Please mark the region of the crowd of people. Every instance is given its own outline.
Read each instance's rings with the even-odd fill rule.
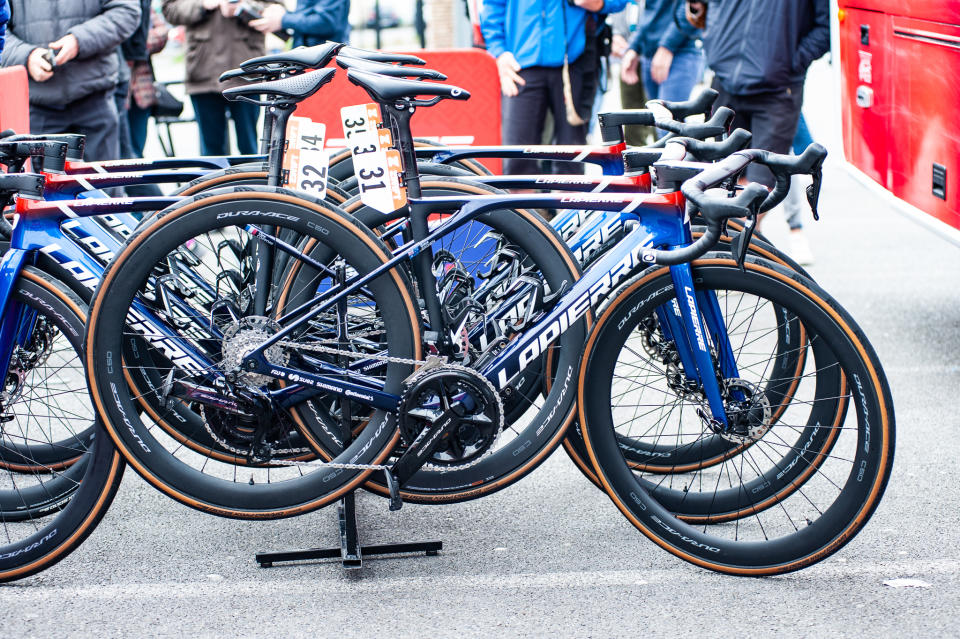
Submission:
[[[330,40],[345,41],[349,38],[349,0],[298,0],[291,10],[280,0],[0,0],[0,66],[25,66],[28,72],[31,133],[79,132],[87,135],[85,157],[90,160],[141,157],[146,140],[148,121],[159,97],[150,57],[164,48],[170,26],[184,25],[186,43],[185,84],[199,128],[202,154],[223,155],[230,153],[227,123],[232,120],[237,147],[241,153],[256,153],[258,109],[253,105],[226,102],[220,94],[219,74],[249,58],[265,54],[265,34],[272,33],[297,45],[312,45]]]
[[[620,59],[621,94],[624,108],[638,108],[648,99],[685,100],[703,80],[705,68],[712,73],[712,86],[720,95],[714,107],[727,106],[737,112],[733,127],[742,127],[753,133],[752,146],[784,154],[810,140],[808,128],[800,125],[805,75],[810,63],[830,50],[828,0],[789,0],[774,3],[749,0],[631,0],[632,8],[623,0],[485,0],[480,24],[487,49],[496,58],[503,97],[503,143],[526,145],[537,143],[585,144],[591,112],[583,106],[596,104],[597,78],[606,72],[591,53],[604,47],[603,38],[609,38],[609,54]],[[812,262],[812,254],[802,231],[802,209],[794,203],[789,218],[795,257],[804,264]],[[505,171],[515,173],[537,173],[541,170],[530,160],[507,162]],[[627,133],[630,144],[643,144],[664,132],[636,129]],[[748,179],[772,186],[772,175],[763,166],[751,165]],[[612,34],[597,26],[607,21],[607,14],[612,14]],[[629,14],[639,8],[636,19]]]
[[[609,59],[619,60],[620,91],[625,108],[642,107],[647,99],[684,100],[704,80],[705,68],[712,74],[712,86],[721,94],[715,106],[730,106],[737,114],[734,125],[750,130],[754,146],[783,154],[811,138],[806,125],[800,126],[805,74],[810,64],[829,49],[828,0],[791,0],[776,3],[741,0],[484,0],[480,22],[485,47],[496,60],[502,95],[503,144],[585,144],[593,116],[606,85]],[[87,135],[86,157],[94,160],[141,156],[146,138],[147,122],[158,97],[150,57],[164,47],[169,26],[183,25],[186,39],[185,85],[199,128],[202,154],[221,155],[230,153],[227,125],[232,121],[238,151],[247,154],[257,152],[257,107],[223,100],[218,74],[264,52],[266,33],[278,34],[296,46],[349,40],[349,0],[299,0],[291,11],[283,0],[0,0],[0,36],[6,23],[6,49],[0,37],[0,66],[24,65],[29,73],[31,131],[36,133],[79,132]],[[789,219],[797,255],[807,262],[813,259],[802,233],[802,217],[794,206]],[[532,160],[515,159],[505,162],[505,172],[533,174],[544,170]],[[634,128],[627,133],[630,144],[648,143],[664,132]],[[773,178],[764,167],[751,165],[749,179],[770,185]],[[545,170],[559,172],[576,171],[579,165],[556,163]]]

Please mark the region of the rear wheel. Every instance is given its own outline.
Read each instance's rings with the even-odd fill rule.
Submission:
[[[257,264],[264,246],[258,232],[301,238],[302,257],[287,256],[276,260],[277,267],[304,259],[300,282],[312,296],[333,286],[329,274],[314,267],[338,255],[348,273],[366,274],[389,260],[389,252],[371,233],[353,222],[346,214],[323,203],[266,188],[246,187],[241,191],[212,195],[178,204],[138,231],[108,269],[93,304],[87,338],[88,370],[95,405],[107,422],[112,437],[137,471],[159,489],[187,505],[222,516],[263,519],[293,515],[326,505],[362,482],[371,470],[347,469],[322,464],[290,465],[286,449],[304,443],[290,413],[324,403],[323,393],[294,406],[266,406],[254,398],[284,385],[279,379],[235,372],[243,355],[296,319],[280,315],[276,303],[285,280],[277,274],[266,277],[266,309],[255,311]],[[268,361],[310,370],[309,354],[298,349],[299,340],[312,343],[329,337],[339,323],[355,326],[361,321],[373,326],[378,340],[369,345],[396,360],[377,370],[385,391],[397,394],[414,367],[405,361],[420,358],[419,317],[405,277],[395,269],[377,278],[351,299],[345,316],[337,309],[328,310],[269,352]],[[398,440],[394,416],[375,410],[368,425],[345,451],[338,449],[335,461],[360,465],[378,463]],[[159,424],[187,409],[199,416],[209,437],[238,457],[247,457],[243,467],[219,456],[213,446],[204,455],[171,435]],[[149,344],[162,386],[130,390],[131,374],[121,356],[134,336]],[[222,408],[174,394],[172,389],[212,386]],[[189,274],[172,272],[186,250],[195,258]],[[214,381],[233,371],[234,377],[221,387]],[[153,408],[141,414],[143,404]],[[178,336],[174,343],[165,334]]]

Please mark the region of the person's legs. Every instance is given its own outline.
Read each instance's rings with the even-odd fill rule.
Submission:
[[[228,108],[233,124],[238,149],[241,155],[251,155],[257,153],[259,149],[257,127],[260,108],[256,105],[240,102],[228,102]]]
[[[134,150],[132,145],[129,124],[127,117],[128,108],[127,105],[127,98],[129,91],[129,80],[119,83],[113,95],[114,102],[117,115],[117,124],[119,157],[122,159],[130,159],[140,157]]]
[[[548,89],[549,109],[553,116],[555,129],[554,140],[557,145],[586,145],[587,124],[573,125],[568,121],[562,74],[562,68],[550,68],[548,79]],[[596,69],[592,69],[587,65],[578,61],[569,65],[569,72],[572,95],[579,95],[588,73],[596,73]],[[571,174],[582,174],[585,168],[582,164],[567,162],[553,162],[551,168],[552,173]]]
[[[753,135],[751,146],[781,154],[789,152],[795,135],[803,97],[803,86],[799,85],[774,92],[752,96],[739,96],[741,107],[748,103],[750,112],[750,131]],[[750,181],[759,182],[769,187],[774,185],[773,174],[765,167],[752,163],[747,170],[747,177]]]
[[[645,91],[642,82],[631,85],[620,80],[620,88],[621,104],[624,109],[636,109],[643,108],[647,99]],[[632,146],[642,146],[652,141],[653,128],[646,126],[624,126],[626,137],[626,143]]]
[[[541,143],[548,98],[546,74],[549,70],[542,67],[533,67],[520,70],[519,74],[527,84],[518,87],[519,91],[517,95],[512,97],[502,97],[502,142],[506,145],[536,145]],[[504,173],[509,174],[535,174],[539,173],[537,160],[515,159],[506,159],[504,163]]]
[[[146,141],[150,111],[146,109],[141,109],[132,101],[127,115],[131,138],[131,146],[136,157],[142,157]]]
[[[67,110],[72,113],[73,126],[71,127],[74,132],[86,135],[84,155],[86,161],[98,161],[118,159],[120,152],[117,112],[112,90],[81,99],[71,105]]]
[[[201,154],[213,156],[229,154],[226,118],[226,102],[219,93],[210,93],[192,94],[190,97],[200,132]]]
[[[684,101],[689,99],[694,86],[701,80],[704,65],[703,56],[698,50],[694,52],[682,52],[676,55],[673,59],[667,79],[659,87],[658,99],[669,101]]]

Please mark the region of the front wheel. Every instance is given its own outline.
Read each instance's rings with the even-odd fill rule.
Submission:
[[[676,556],[711,570],[741,575],[772,575],[800,569],[835,553],[860,530],[878,505],[891,470],[894,447],[894,417],[891,397],[882,369],[867,339],[846,312],[810,280],[763,260],[749,258],[742,273],[731,259],[712,257],[695,263],[693,271],[696,290],[712,292],[721,304],[740,372],[738,379],[720,380],[728,395],[727,417],[739,410],[750,423],[738,437],[752,444],[740,454],[716,466],[665,476],[639,471],[625,459],[620,443],[623,437],[640,437],[655,420],[671,420],[706,439],[717,435],[696,413],[696,393],[690,393],[687,407],[668,412],[662,410],[664,399],[674,393],[659,364],[634,346],[639,322],[676,297],[668,268],[653,268],[622,288],[603,309],[587,344],[580,372],[579,407],[588,453],[608,494],[630,521],[648,537]],[[769,367],[756,366],[756,355],[770,352],[765,342],[776,338],[778,323],[774,309],[787,309],[807,329],[811,352],[788,407],[777,417],[764,396],[764,379],[755,374],[770,375]],[[673,512],[701,512],[700,517],[680,519]],[[837,411],[837,401],[849,403],[855,410]],[[733,314],[732,309],[751,309],[746,315]],[[697,506],[680,508],[688,500]]]

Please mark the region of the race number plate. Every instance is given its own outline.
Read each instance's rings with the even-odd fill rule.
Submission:
[[[345,139],[349,142],[353,142],[354,138],[369,133],[376,132],[382,123],[382,119],[379,106],[375,103],[359,104],[341,108],[341,117]]]
[[[313,122],[310,118],[293,116],[289,118],[287,126],[287,149],[284,154],[283,167],[287,172],[287,184],[293,188],[311,193],[321,198],[326,196],[328,157],[324,150],[325,124]]]
[[[396,149],[381,147],[381,137],[376,131],[362,136],[354,136],[351,140],[351,149],[355,174],[357,178],[362,202],[374,209],[384,213],[391,213],[407,204],[406,186],[401,185],[400,176],[402,165],[400,154]]]

